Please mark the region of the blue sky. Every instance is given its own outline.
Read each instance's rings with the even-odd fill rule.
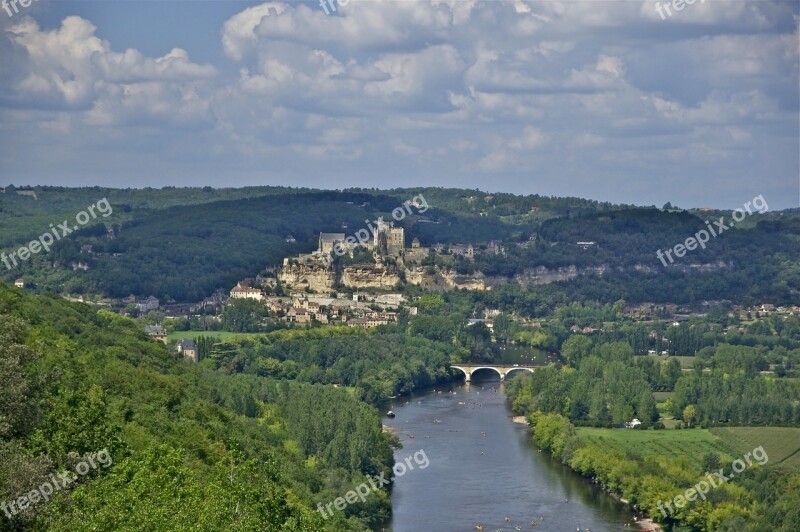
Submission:
[[[800,206],[800,79],[797,1],[699,0],[661,19],[655,1],[351,0],[327,15],[318,2],[158,1],[127,0],[36,2],[12,16],[0,9],[0,184],[100,185],[122,187],[276,184],[328,188],[434,185],[589,198],[625,203],[734,208],[762,193],[772,209]]]

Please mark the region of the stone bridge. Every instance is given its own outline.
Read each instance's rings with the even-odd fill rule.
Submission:
[[[500,376],[501,381],[504,381],[506,376],[513,371],[518,370],[522,370],[532,372],[536,369],[546,367],[544,366],[505,365],[492,365],[482,364],[478,365],[466,364],[460,364],[456,365],[451,365],[450,367],[461,371],[465,374],[466,382],[470,382],[472,374],[476,371],[483,369],[489,369],[497,372]]]

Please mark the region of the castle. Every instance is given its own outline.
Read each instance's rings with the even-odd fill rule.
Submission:
[[[368,223],[369,230],[363,229],[356,232],[354,236],[346,237],[344,233],[320,233],[317,253],[324,255],[330,255],[334,253],[340,254],[352,252],[358,246],[363,246],[381,256],[400,255],[405,247],[405,235],[403,227],[395,227],[393,222],[386,223],[381,216],[375,222],[375,226]],[[368,238],[371,230],[373,239]]]

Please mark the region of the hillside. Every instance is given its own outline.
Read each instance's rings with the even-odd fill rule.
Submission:
[[[0,391],[0,501],[13,501],[50,481],[50,475],[73,469],[81,473],[81,462],[104,457],[102,464],[46,501],[0,514],[2,530],[47,529],[181,530],[364,530],[389,515],[388,495],[383,492],[324,522],[314,507],[339,495],[339,488],[368,474],[378,474],[392,466],[391,439],[383,433],[377,413],[343,389],[216,372],[210,364],[190,366],[176,360],[162,344],[149,340],[131,320],[48,296],[32,296],[0,284],[0,370],[3,384]]]
[[[507,283],[542,269],[573,268],[590,279],[577,278],[556,286],[554,291],[592,300],[600,299],[595,271],[605,271],[601,281],[610,283],[606,296],[634,301],[695,303],[726,292],[737,298],[783,302],[800,293],[800,222],[794,215],[768,212],[748,220],[750,227],[729,229],[706,245],[664,268],[655,251],[670,248],[705,227],[703,213],[614,205],[578,199],[492,194],[456,189],[420,189],[321,191],[264,187],[237,189],[75,189],[35,187],[36,198],[8,193],[0,196],[0,243],[7,252],[48,230],[48,224],[75,217],[78,212],[104,197],[114,211],[107,217],[99,217],[53,245],[50,252],[36,254],[12,268],[2,268],[2,278],[10,283],[21,277],[37,291],[117,297],[154,294],[163,300],[197,301],[219,289],[228,290],[237,280],[279,265],[284,257],[315,249],[320,231],[341,231],[351,234],[379,216],[389,219],[393,209],[420,193],[431,208],[402,220],[408,243],[415,237],[424,245],[502,242],[504,256],[478,256],[474,261],[456,260],[448,267],[460,274],[481,273]],[[551,286],[522,288],[541,298],[553,290]],[[93,246],[90,254],[80,251],[86,245]],[[576,246],[581,241],[590,241],[590,246]],[[290,234],[296,242],[286,242]]]

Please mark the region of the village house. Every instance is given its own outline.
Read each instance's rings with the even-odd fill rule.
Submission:
[[[145,299],[139,299],[136,305],[140,313],[145,313],[159,308],[159,300],[153,296],[150,296]]]
[[[240,282],[230,292],[230,299],[253,299],[259,301],[265,298],[264,297],[262,290],[257,288],[246,286]]]
[[[164,344],[168,343],[166,330],[161,326],[145,326],[145,331],[152,339],[163,342]]]
[[[20,278],[15,281],[15,286],[19,288],[24,288],[24,279]]]
[[[300,308],[295,308],[295,322],[301,324],[310,324],[313,319],[313,314],[306,309]]]
[[[184,339],[177,343],[177,348],[178,352],[182,354],[184,360],[190,362],[195,363],[199,362],[199,352],[196,344],[193,339]]]
[[[305,309],[301,307],[294,307],[288,312],[286,317],[288,321],[300,324],[310,324],[312,320],[312,315]]]
[[[396,313],[373,312],[366,315],[366,327],[369,328],[396,322]]]
[[[353,318],[347,321],[347,325],[350,327],[359,327],[366,328],[368,327],[367,320],[364,318]]]

